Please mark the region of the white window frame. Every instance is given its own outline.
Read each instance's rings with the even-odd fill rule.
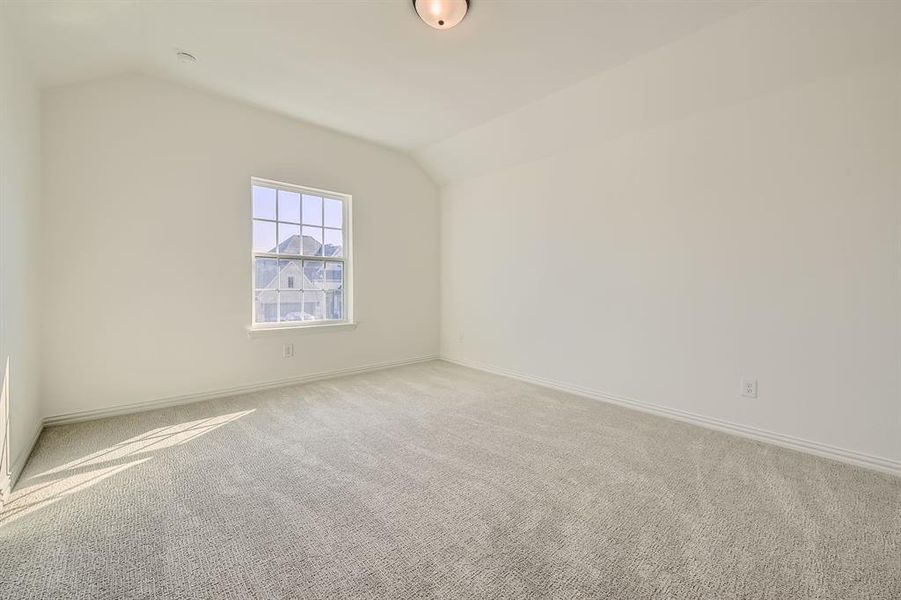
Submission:
[[[352,195],[256,177],[251,177],[250,191],[251,269],[251,287],[250,291],[251,317],[250,331],[305,329],[349,326],[355,324],[353,317],[352,201]],[[342,200],[342,257],[313,256],[259,252],[253,249],[253,221],[258,220],[270,222],[278,222],[278,202],[276,201],[276,220],[254,218],[253,212],[253,189],[255,185],[296,193],[319,196]],[[344,318],[340,320],[291,321],[257,323],[256,318],[256,307],[255,296],[257,292],[255,258],[272,258],[310,260],[341,263],[343,267],[343,297]]]

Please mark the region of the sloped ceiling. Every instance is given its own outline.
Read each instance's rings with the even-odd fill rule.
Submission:
[[[896,64],[901,78],[901,2],[813,3],[788,2],[763,4],[721,20],[704,29],[517,109],[416,151],[414,156],[440,184],[465,180],[506,167],[557,154],[573,148],[588,146],[705,112],[727,107],[759,96],[861,68],[888,63]]]
[[[426,147],[680,38],[744,8],[741,2],[606,2],[473,0],[470,14],[456,29],[438,32],[419,21],[409,0],[203,2],[163,0],[59,1],[5,0],[0,6],[31,60],[41,85],[55,86],[136,71],[176,80],[405,151]],[[177,63],[175,49],[188,50],[200,59],[192,66]]]
[[[562,0],[526,1],[473,0],[469,16],[455,29],[438,32],[421,23],[408,0],[315,0],[291,2],[198,2],[165,0],[67,1],[5,0],[0,10],[29,56],[41,86],[59,86],[117,74],[140,72],[187,84],[410,153],[440,184],[457,181],[557,152],[568,146],[594,143],[867,64],[901,60],[901,2],[614,2]],[[180,64],[174,56],[177,49],[189,50],[200,59],[193,65]]]

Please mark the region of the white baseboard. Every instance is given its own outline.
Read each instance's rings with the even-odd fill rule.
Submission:
[[[3,495],[8,494],[15,486],[35,446],[43,428],[43,423],[39,423],[33,432],[29,441],[16,457],[10,464],[10,475],[7,489],[3,490]],[[1,506],[6,497],[0,498],[0,506]]]
[[[861,467],[894,475],[901,476],[901,462],[799,438],[793,436],[772,432],[694,413],[615,395],[584,387],[530,375],[488,364],[442,356],[442,360],[462,366],[503,376],[592,399],[602,401],[736,435]]]
[[[419,363],[438,359],[438,355],[427,355],[396,361],[390,361],[315,373],[277,380],[233,387],[204,392],[175,396],[153,400],[97,409],[60,414],[44,418],[43,426],[53,426],[140,412],[161,408],[254,392],[349,375]]]

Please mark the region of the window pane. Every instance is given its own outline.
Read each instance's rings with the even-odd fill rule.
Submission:
[[[323,289],[324,273],[324,265],[323,261],[308,261],[304,261],[304,289]]]
[[[264,184],[252,184],[252,210],[253,220],[252,245],[254,253],[269,253],[282,255],[278,257],[255,257],[253,268],[255,323],[266,323],[314,321],[342,321],[347,318],[344,309],[345,258],[343,233],[345,200],[338,197],[326,197],[315,192],[306,193],[279,189]],[[301,257],[318,257],[309,261]]]
[[[343,224],[343,201],[327,198],[324,201],[324,225],[327,227],[341,228]]]
[[[303,274],[300,260],[291,260],[279,259],[279,287],[283,290],[289,290],[294,289],[298,290],[302,289]]]
[[[343,238],[341,230],[331,229],[324,229],[324,256],[339,257],[343,255]]]
[[[303,316],[302,311],[302,293],[298,291],[279,291],[280,321],[297,321],[302,320]]]
[[[303,194],[303,223],[310,225],[322,225],[323,201],[321,197]]]
[[[277,259],[259,258],[255,258],[255,288],[268,288],[273,289],[277,288],[278,278],[278,263]]]
[[[315,227],[303,226],[303,254],[307,256],[322,256],[323,250],[323,230],[319,227]]]
[[[303,291],[303,320],[320,320],[324,318],[324,308],[325,300],[323,291]]]
[[[276,220],[276,190],[271,188],[256,186],[252,186],[253,206],[253,217],[258,218]]]
[[[325,318],[331,320],[341,320],[344,318],[343,311],[343,290],[332,290],[325,292],[326,299]]]
[[[255,314],[256,322],[260,323],[277,322],[278,318],[278,292],[266,290],[255,292]]]
[[[300,223],[300,194],[282,190],[278,190],[278,221],[286,221],[294,223]]]
[[[276,223],[255,220],[253,224],[253,249],[257,252],[275,252],[276,242]]]
[[[300,254],[300,226],[282,223],[278,223],[278,252],[285,254]]]
[[[326,264],[325,273],[325,281],[324,288],[328,290],[340,290],[343,286],[343,263],[338,263],[330,262]]]

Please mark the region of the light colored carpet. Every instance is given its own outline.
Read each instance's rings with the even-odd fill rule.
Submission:
[[[0,598],[508,598],[901,599],[901,479],[856,468],[436,361],[424,364],[46,430],[0,520]]]

